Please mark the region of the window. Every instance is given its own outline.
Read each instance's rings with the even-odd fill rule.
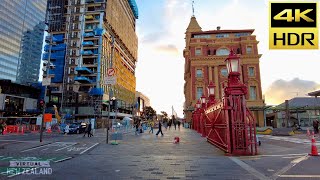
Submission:
[[[229,34],[218,34],[217,33],[216,38],[224,38],[229,37]]]
[[[255,76],[254,69],[254,67],[249,67],[249,71],[248,75],[252,77]]]
[[[199,78],[203,77],[203,74],[202,69],[197,69],[196,72],[196,77]]]
[[[256,100],[256,86],[250,86],[250,100]]]
[[[246,50],[247,54],[251,54],[252,52],[252,46],[247,46]]]
[[[203,93],[203,88],[201,87],[197,87],[197,94],[196,98],[199,99],[200,99]]]
[[[209,50],[208,49],[207,54],[210,55],[211,51]]]
[[[224,68],[222,69],[221,70],[221,75],[226,77],[228,74],[227,70],[228,69]]]
[[[196,56],[201,55],[201,49],[196,49],[195,51],[195,55],[198,55]]]
[[[222,49],[218,49],[216,52],[216,55],[221,56],[225,55],[229,55],[229,50],[225,48],[220,48]]]

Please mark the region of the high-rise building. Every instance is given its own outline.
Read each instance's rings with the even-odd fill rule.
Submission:
[[[86,117],[92,117],[98,114],[106,115],[108,111],[109,98],[116,98],[118,113],[131,112],[134,103],[136,83],[135,74],[135,70],[137,59],[138,40],[135,29],[138,16],[138,10],[135,0],[49,0],[48,5],[47,19],[49,36],[48,41],[52,37],[53,45],[48,44],[44,47],[46,52],[43,56],[43,60],[48,60],[50,55],[50,61],[55,68],[49,70],[49,76],[51,80],[48,93],[51,104],[56,104],[64,114],[76,115],[76,119]],[[110,68],[115,69],[115,74],[116,80],[114,85],[106,85],[107,71]]]
[[[185,70],[184,75],[185,83],[184,87],[185,101],[184,107],[185,117],[187,121],[191,122],[191,114],[197,101],[202,95],[208,96],[207,87],[211,80],[215,85],[215,99],[221,99],[224,95],[224,88],[227,84],[228,76],[225,61],[232,49],[241,59],[241,81],[248,86],[248,94],[246,95],[247,105],[255,117],[259,126],[264,126],[264,113],[263,115],[264,101],[262,95],[260,73],[259,60],[261,56],[258,51],[256,36],[252,34],[254,31],[253,29],[235,30],[224,30],[219,27],[215,30],[203,31],[199,25],[195,17],[193,16],[186,31],[186,46],[183,53],[185,60]]]
[[[41,58],[43,39],[45,24],[45,19],[47,0],[6,0],[0,2],[0,79],[5,79],[10,80],[19,84],[29,84],[38,82],[39,76],[39,71],[41,62]]]

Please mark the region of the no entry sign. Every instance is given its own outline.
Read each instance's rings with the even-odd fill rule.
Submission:
[[[110,76],[114,76],[115,74],[115,69],[113,68],[108,68],[107,71],[107,75]]]

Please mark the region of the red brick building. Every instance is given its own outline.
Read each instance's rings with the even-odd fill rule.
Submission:
[[[195,17],[193,16],[186,31],[186,46],[183,53],[185,60],[185,70],[184,75],[185,83],[184,87],[185,101],[184,107],[185,117],[187,121],[191,122],[191,114],[195,104],[202,94],[208,97],[207,86],[211,80],[216,85],[215,94],[215,99],[221,99],[223,96],[223,88],[227,83],[227,71],[225,63],[225,59],[228,57],[230,50],[234,50],[241,59],[241,80],[248,86],[248,93],[246,97],[248,106],[253,113],[259,126],[264,126],[264,116],[263,109],[265,104],[262,95],[259,61],[261,56],[258,52],[256,36],[251,34],[255,31],[253,29],[237,30],[222,30],[218,26],[216,30],[204,31],[203,32]]]

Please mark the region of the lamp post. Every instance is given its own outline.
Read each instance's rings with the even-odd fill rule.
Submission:
[[[225,60],[227,68],[228,74],[228,85],[225,89],[225,96],[234,95],[243,95],[247,94],[247,88],[244,84],[240,82],[240,58],[231,50],[229,55],[227,59]]]
[[[44,93],[44,97],[43,102],[44,104],[42,112],[42,117],[40,131],[40,142],[42,142],[43,138],[43,132],[44,118],[46,107],[46,105],[47,101],[46,103],[47,87],[48,86],[46,83]],[[48,60],[46,64],[46,79],[50,78],[49,77],[49,69],[54,68],[54,66],[51,66],[51,61],[50,63],[51,55],[51,51],[53,43],[52,40],[53,39],[52,35],[49,34],[50,40],[49,45]]]
[[[195,106],[196,106],[196,110],[194,112],[194,130],[198,130],[199,124],[199,119],[200,109],[201,107],[200,100],[198,100]]]
[[[215,104],[215,91],[214,93],[215,89],[215,86],[212,81],[211,81],[208,86],[208,95],[209,93],[208,101],[208,105],[207,103],[208,107],[214,104]]]
[[[204,109],[206,108],[206,98],[204,94],[203,94],[200,99],[201,101],[201,108]]]

